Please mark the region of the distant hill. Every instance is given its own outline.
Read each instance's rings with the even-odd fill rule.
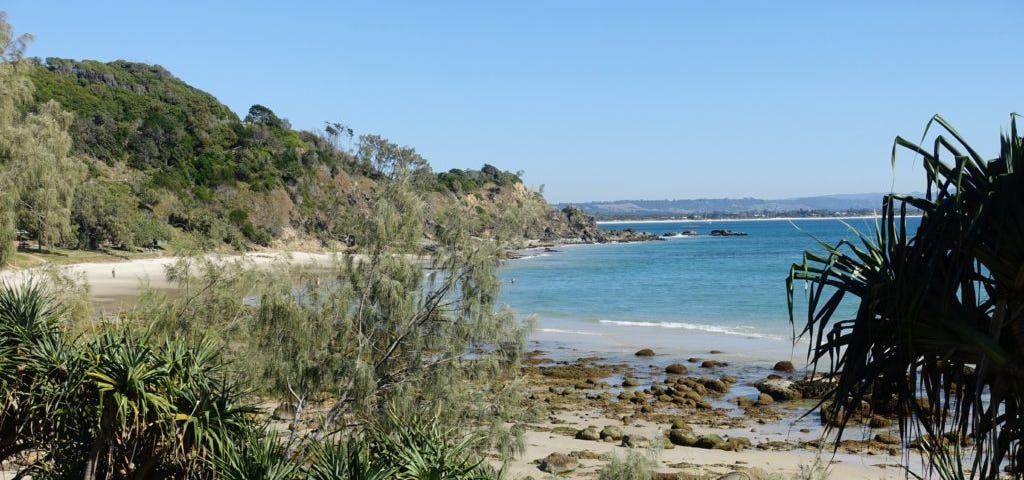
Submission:
[[[721,198],[658,200],[619,200],[615,201],[555,204],[556,209],[572,205],[599,219],[684,218],[753,217],[799,216],[804,217],[858,215],[869,214],[880,208],[884,193],[856,193],[778,199],[738,198]]]

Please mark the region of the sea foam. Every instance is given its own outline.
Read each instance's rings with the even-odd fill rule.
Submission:
[[[758,338],[781,340],[783,338],[779,336],[751,331],[753,327],[735,327],[731,328],[714,325],[697,324],[682,322],[655,322],[633,321],[607,320],[599,320],[599,323],[608,325],[632,327],[657,327],[673,329],[688,329],[730,335]]]

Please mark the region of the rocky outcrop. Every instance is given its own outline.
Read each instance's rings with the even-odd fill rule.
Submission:
[[[801,392],[794,388],[794,382],[792,381],[780,378],[766,378],[753,385],[762,393],[769,394],[775,401],[783,401],[796,400],[802,398]]]
[[[807,379],[803,380],[798,380],[794,382],[793,388],[800,392],[803,398],[823,398],[834,386],[831,382],[813,379]]]
[[[718,229],[710,231],[710,236],[747,236],[748,234],[744,232],[738,232],[727,229]]]

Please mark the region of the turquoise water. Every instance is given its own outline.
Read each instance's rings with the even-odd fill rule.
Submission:
[[[702,235],[654,242],[558,247],[556,252],[529,251],[526,258],[510,261],[500,270],[505,282],[501,299],[521,315],[537,315],[539,330],[566,329],[582,334],[593,331],[674,335],[694,331],[750,338],[790,340],[793,331],[788,319],[785,282],[791,263],[800,262],[804,249],[818,249],[814,238],[833,244],[843,238],[857,239],[851,227],[866,232],[872,232],[876,221],[870,219],[807,219],[801,220],[727,221],[694,221],[666,223],[604,224],[602,228],[617,229],[631,228],[656,234],[694,229]],[[712,237],[707,234],[713,229],[729,229],[750,234],[743,237]],[[797,306],[805,306],[803,288],[796,291]],[[913,219],[911,227],[916,229],[917,219]]]

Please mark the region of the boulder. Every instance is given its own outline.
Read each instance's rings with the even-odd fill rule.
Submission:
[[[646,357],[655,356],[655,351],[649,348],[645,348],[636,352],[635,355],[636,356]]]
[[[794,388],[794,382],[779,378],[766,378],[753,385],[762,393],[769,394],[775,401],[786,401],[799,399],[803,397],[800,392]]]
[[[600,434],[596,427],[588,427],[579,431],[575,435],[576,439],[592,441],[597,441],[601,439]]]
[[[601,431],[599,435],[601,439],[610,439],[618,441],[622,439],[624,435],[622,429],[616,426],[605,426]]]
[[[621,446],[629,448],[648,448],[651,446],[651,442],[648,438],[638,435],[623,435]]]
[[[701,363],[700,368],[710,368],[723,367],[728,366],[728,363],[714,360],[706,360]]]
[[[879,415],[873,415],[870,420],[869,424],[871,428],[889,428],[892,424],[892,420]]]
[[[556,452],[549,455],[541,460],[539,468],[542,471],[553,474],[557,474],[569,472],[574,470],[580,465],[577,459],[561,453]]]
[[[698,448],[711,449],[721,449],[726,446],[726,442],[719,435],[713,434],[700,435],[693,446]]]
[[[738,452],[750,447],[751,443],[750,439],[746,437],[730,437],[726,443],[726,450],[734,451]]]
[[[671,426],[671,430],[681,430],[687,432],[692,432],[692,427],[683,420],[677,418],[672,421]]]
[[[709,390],[720,393],[726,393],[729,389],[729,385],[722,381],[717,379],[707,378],[702,378],[701,383]]]
[[[795,371],[793,363],[789,361],[779,361],[773,366],[773,370],[787,373],[791,373]]]
[[[684,364],[674,363],[667,366],[665,370],[667,374],[685,375],[687,372],[687,368]]]
[[[794,382],[794,389],[800,392],[803,398],[821,398],[831,390],[834,385],[830,382],[819,380],[798,380]]]
[[[623,380],[622,385],[624,387],[635,387],[639,385],[639,382],[634,379],[630,378],[627,378]]]
[[[736,402],[739,407],[744,408],[748,408],[753,406],[758,403],[753,399],[748,397],[740,396],[736,398]]]
[[[702,359],[697,357],[691,357],[686,360],[690,363],[698,363],[702,361]]]
[[[765,393],[761,393],[756,403],[760,406],[768,406],[773,404],[775,399],[770,395]]]
[[[698,437],[690,432],[680,429],[674,429],[669,431],[669,440],[672,444],[689,447],[694,446],[698,441]]]
[[[874,440],[880,443],[891,445],[898,445],[902,443],[899,437],[890,433],[883,433],[875,435]]]

